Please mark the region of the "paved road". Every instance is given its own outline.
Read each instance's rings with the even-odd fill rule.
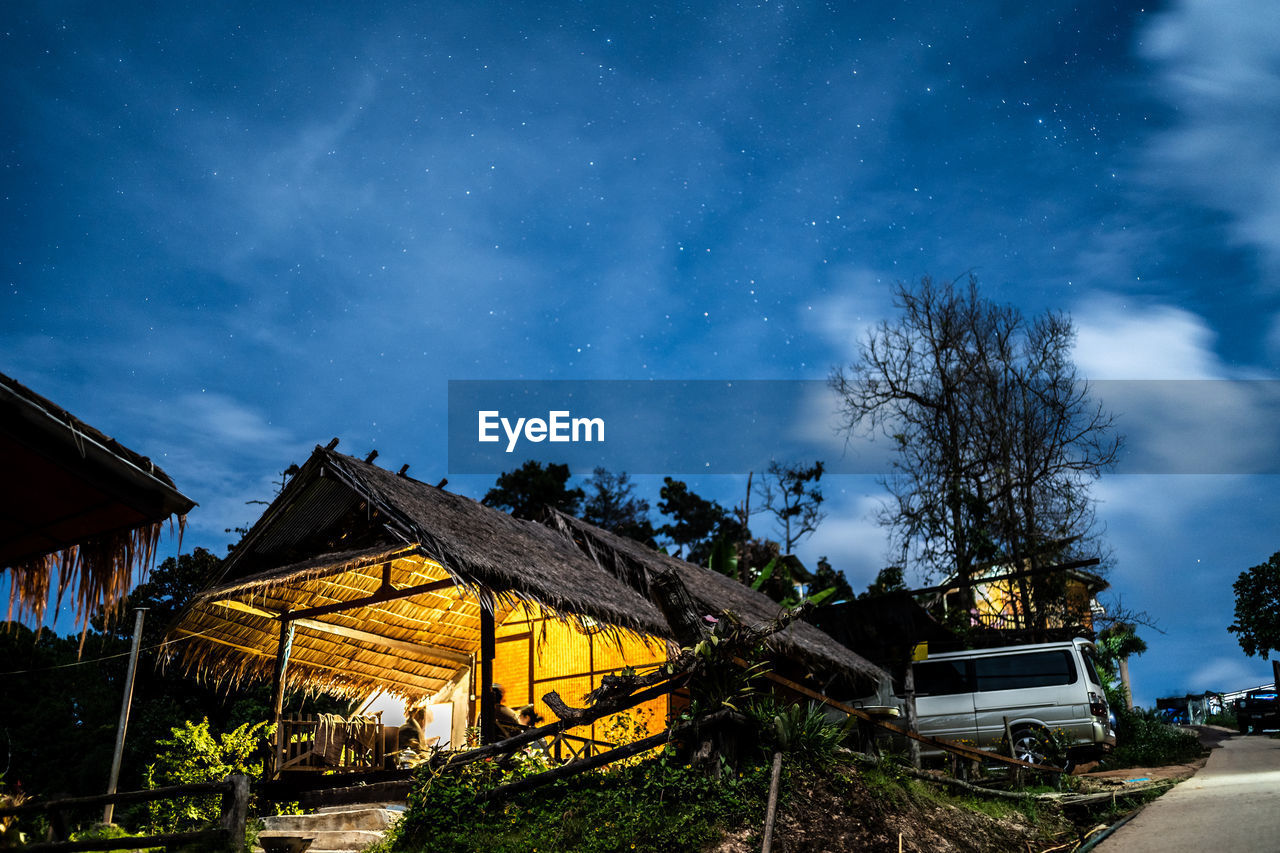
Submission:
[[[1233,853],[1275,853],[1280,850],[1280,739],[1256,735],[1230,737],[1212,751],[1203,770],[1152,803],[1095,849],[1104,853],[1168,853],[1218,851]]]

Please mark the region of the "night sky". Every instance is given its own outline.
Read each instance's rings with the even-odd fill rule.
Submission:
[[[0,15],[0,369],[159,463],[197,502],[184,543],[225,553],[229,528],[251,523],[281,470],[333,436],[354,456],[378,448],[380,464],[434,482],[445,475],[448,379],[825,379],[869,324],[891,316],[894,281],[977,275],[985,295],[1032,313],[1067,310],[1078,328],[1077,365],[1093,379],[1274,379],[1280,333],[1280,7],[1270,0],[1184,0],[1172,3],[1078,2],[519,4],[474,2],[422,4],[3,3]],[[1164,632],[1142,631],[1152,650],[1131,664],[1138,702],[1187,691],[1232,690],[1271,680],[1269,664],[1245,658],[1230,633],[1235,575],[1280,549],[1275,475],[1106,474],[1095,488],[1115,565],[1107,601],[1150,613]],[[872,476],[828,478],[828,520],[799,553],[811,562],[824,553],[861,589],[885,563],[885,537],[871,516],[883,494]],[[1229,406],[1187,406],[1175,455],[1235,444],[1259,419],[1244,394]],[[694,478],[697,490],[733,504],[746,477]],[[479,497],[493,477],[451,477],[451,488]],[[657,479],[639,481],[656,504]]]

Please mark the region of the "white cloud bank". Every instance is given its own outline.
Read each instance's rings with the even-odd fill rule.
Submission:
[[[1092,380],[1179,379],[1223,379],[1225,371],[1213,350],[1215,335],[1202,318],[1187,310],[1167,305],[1140,305],[1114,294],[1098,293],[1087,298],[1073,309],[1072,315],[1077,331],[1075,362],[1082,376]]]
[[[1280,270],[1280,147],[1274,143],[1280,136],[1280,6],[1271,0],[1181,0],[1153,18],[1138,44],[1139,55],[1153,64],[1160,96],[1177,112],[1171,126],[1151,139],[1146,163],[1152,181],[1189,193],[1197,202],[1231,215],[1230,234],[1243,245],[1257,247],[1272,267]]]

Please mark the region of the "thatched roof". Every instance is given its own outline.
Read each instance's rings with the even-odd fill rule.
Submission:
[[[173,482],[158,466],[11,378],[0,374],[0,481],[10,485],[0,497],[0,568],[11,572],[9,617],[43,619],[55,576],[59,603],[69,591],[77,619],[83,623],[100,606],[112,610],[127,595],[136,571],[150,568],[165,521],[177,516],[180,527],[195,503],[178,491]]]
[[[564,530],[518,519],[467,498],[320,446],[240,543],[216,584],[198,597],[170,634],[179,644],[184,665],[211,678],[233,680],[271,675],[280,636],[281,614],[324,608],[296,622],[286,683],[291,686],[353,695],[379,688],[415,700],[445,690],[479,650],[481,609],[492,612],[499,623],[521,602],[585,627],[666,639],[671,630],[647,595],[646,562],[628,557],[635,548],[650,553],[654,568],[675,567],[696,599],[714,613],[730,608],[751,622],[768,622],[779,607],[763,596],[713,572],[664,556],[564,516],[562,521],[603,544],[592,552]],[[778,649],[825,671],[848,672],[853,679],[876,678],[880,671],[807,624],[795,624],[778,637]],[[411,597],[372,599],[380,590],[426,588]],[[614,557],[602,558],[603,545],[613,547]]]
[[[636,541],[620,536],[550,508],[547,523],[566,535],[602,569],[636,589],[648,599],[650,579],[662,571],[673,571],[679,576],[695,601],[711,615],[730,610],[746,621],[761,624],[771,621],[781,612],[781,606],[766,596],[720,573],[667,555]],[[865,686],[884,675],[880,669],[807,622],[797,621],[773,637],[772,644],[781,655],[799,660],[828,678],[844,676],[845,685]]]
[[[185,666],[210,677],[232,680],[270,675],[279,638],[279,615],[370,596],[386,581],[397,590],[437,583],[441,589],[313,617],[295,628],[288,679],[290,686],[354,695],[380,688],[416,700],[445,688],[479,647],[480,608],[493,612],[499,622],[522,601],[578,624],[599,623],[614,631],[661,637],[669,631],[654,605],[604,572],[555,531],[482,505],[477,502],[319,446],[309,460],[241,542],[216,585],[200,595],[173,630]]]

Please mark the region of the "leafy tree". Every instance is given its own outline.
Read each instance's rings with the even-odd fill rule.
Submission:
[[[829,599],[828,603],[838,603],[851,600],[856,597],[843,572],[835,570],[825,556],[820,556],[810,586],[814,590],[820,592],[831,587],[835,590]]]
[[[796,463],[784,464],[772,459],[756,486],[756,493],[764,505],[764,510],[773,516],[784,553],[791,554],[800,540],[814,532],[825,515],[821,507],[824,498],[819,483],[825,467],[820,460],[809,466]]]
[[[1116,459],[1121,443],[1110,414],[1090,400],[1088,384],[1079,378],[1070,357],[1075,334],[1069,317],[1052,311],[1028,321],[1014,308],[982,299],[971,276],[966,286],[923,279],[917,286],[899,285],[896,302],[902,316],[874,327],[860,344],[858,360],[833,372],[830,384],[839,396],[846,430],[880,432],[892,440],[897,452],[893,473],[883,480],[891,496],[880,520],[891,529],[904,565],[915,565],[927,576],[952,576],[968,591],[979,570],[992,565],[1034,569],[1067,559],[1100,554],[1090,483]],[[1019,579],[1015,593],[1036,627],[1045,627],[1041,604],[1052,604],[1058,577],[1038,572]]]
[[[576,517],[584,496],[583,489],[567,487],[570,471],[566,464],[549,463],[545,466],[534,460],[528,460],[521,468],[500,474],[493,488],[488,491],[481,501],[485,505],[505,510],[515,517],[530,520],[537,520],[548,505]]]
[[[634,496],[634,486],[625,472],[616,475],[601,467],[596,467],[591,478],[584,483],[586,496],[582,511],[583,520],[620,535],[652,545],[656,531],[649,517],[649,501]]]
[[[794,607],[804,599],[816,605],[830,601],[834,603],[854,598],[853,593],[842,573],[837,572],[824,557],[820,558],[817,570],[812,573],[795,555],[781,554],[779,543],[766,539],[750,539],[744,550],[750,563],[742,581],[739,550],[729,541],[722,539],[715,542],[709,561],[710,568],[742,582],[784,606]]]
[[[904,572],[902,566],[888,566],[878,572],[875,579],[864,592],[859,595],[860,599],[874,598],[894,592],[903,591],[907,589],[904,579]]]
[[[658,506],[661,513],[670,517],[673,521],[660,527],[659,532],[670,539],[684,555],[685,560],[706,565],[716,541],[737,542],[744,538],[742,524],[732,514],[716,501],[705,499],[690,490],[687,483],[665,476]]]
[[[1271,651],[1280,651],[1280,553],[1275,553],[1265,562],[1241,573],[1233,585],[1236,597],[1235,618],[1227,630],[1238,635],[1237,639],[1245,653],[1250,656],[1259,655],[1266,661]]]
[[[5,782],[19,785],[31,795],[88,795],[102,792],[107,784],[122,693],[121,689],[129,648],[128,644],[89,631],[81,654],[79,636],[60,637],[47,627],[35,632],[16,622],[0,626],[0,748],[4,752]]]
[[[144,621],[142,646],[150,651],[158,645],[170,626],[197,593],[219,576],[223,561],[206,549],[197,546],[191,553],[167,558],[149,573],[148,579],[134,588],[127,597],[120,611],[122,617],[107,623],[100,614],[92,620],[93,627],[99,631],[126,642],[131,642],[134,622],[131,615],[136,608],[145,608],[147,612]]]
[[[1109,625],[1098,633],[1096,644],[1098,662],[1103,670],[1105,690],[1109,704],[1114,708],[1128,708],[1133,704],[1127,692],[1127,685],[1122,683],[1122,662],[1147,652],[1148,646],[1136,633],[1136,627],[1132,622],[1118,621]]]

